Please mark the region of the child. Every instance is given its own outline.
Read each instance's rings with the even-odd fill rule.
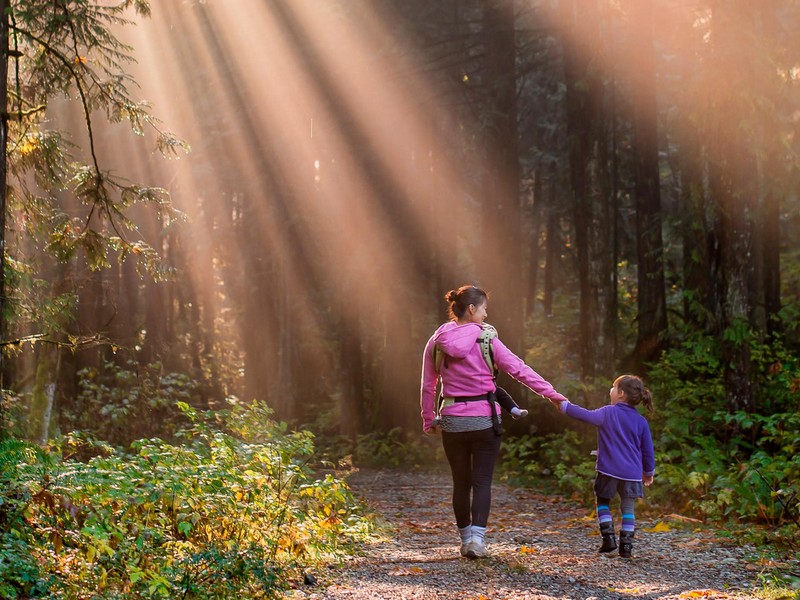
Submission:
[[[594,425],[598,428],[597,473],[594,486],[597,505],[597,513],[602,540],[602,544],[598,551],[602,553],[610,552],[617,548],[612,515],[610,511],[610,500],[619,493],[622,522],[620,534],[619,555],[624,558],[631,558],[635,524],[634,507],[636,498],[643,497],[643,485],[648,486],[652,483],[655,469],[654,452],[648,421],[634,408],[642,402],[649,412],[653,411],[652,394],[639,377],[632,375],[622,375],[615,380],[610,392],[610,404],[594,410],[588,410],[567,401],[550,400],[560,411],[571,417]]]

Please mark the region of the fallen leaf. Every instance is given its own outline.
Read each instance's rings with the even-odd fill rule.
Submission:
[[[694,523],[702,523],[702,521],[698,519],[685,516],[673,513],[665,516],[664,519],[670,519]]]
[[[649,528],[643,528],[643,531],[658,533],[661,532],[666,532],[671,531],[671,527],[662,521],[658,523],[654,526]]]
[[[733,596],[716,590],[706,589],[701,590],[693,590],[681,593],[679,598],[711,598],[721,600],[734,598]]]

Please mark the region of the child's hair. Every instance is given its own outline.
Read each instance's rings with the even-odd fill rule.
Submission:
[[[636,406],[642,402],[647,409],[651,414],[654,410],[651,391],[645,386],[643,381],[640,377],[633,375],[621,375],[614,381],[614,385],[622,389],[625,395],[625,402],[632,406]]]
[[[488,297],[485,291],[475,286],[469,285],[465,285],[456,290],[451,290],[445,295],[445,299],[448,303],[448,314],[451,319],[460,318],[464,316],[470,304],[477,306],[488,299]]]

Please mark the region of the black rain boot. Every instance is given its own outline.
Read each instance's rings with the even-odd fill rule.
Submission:
[[[619,556],[623,558],[632,558],[632,548],[633,544],[634,532],[632,531],[620,531],[620,537]]]
[[[611,522],[605,522],[600,524],[600,530],[602,537],[602,544],[598,551],[598,552],[603,553],[611,552],[617,548],[616,540],[613,523]]]

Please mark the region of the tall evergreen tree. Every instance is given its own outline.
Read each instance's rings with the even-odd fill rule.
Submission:
[[[8,242],[9,216],[15,217],[14,230],[33,243],[38,256],[64,263],[81,257],[92,272],[107,268],[113,258],[138,260],[139,265],[157,277],[162,275],[158,254],[137,235],[136,227],[128,215],[133,206],[146,203],[165,213],[173,214],[165,191],[129,182],[103,168],[103,162],[97,151],[97,123],[99,114],[112,123],[127,121],[135,132],[155,131],[157,147],[164,152],[177,152],[184,144],[160,127],[159,122],[128,92],[131,80],[124,70],[133,50],[114,36],[113,29],[131,23],[124,14],[129,9],[144,17],[151,11],[146,0],[128,0],[109,6],[102,3],[68,0],[3,0],[0,36],[3,49],[0,94],[2,121],[0,145],[0,162],[3,166],[0,189],[3,218],[0,224],[0,245],[4,260],[16,252]],[[32,323],[41,328],[31,339],[48,337],[56,344],[73,345],[60,326],[44,317],[51,308],[61,315],[69,304],[46,294],[22,307],[27,295],[0,285],[0,328],[4,350],[12,334],[8,317],[31,315],[26,322],[15,321],[14,332],[25,332]],[[61,133],[42,126],[53,99],[75,97],[83,129],[83,161]],[[13,268],[33,268],[15,259]],[[77,211],[68,211],[64,202],[73,203]]]

